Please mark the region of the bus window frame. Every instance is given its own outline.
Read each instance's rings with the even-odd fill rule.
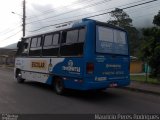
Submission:
[[[65,58],[63,57],[68,58],[80,58],[84,57],[85,47],[86,47],[87,35],[87,26],[85,25],[81,26],[80,26],[66,29],[52,32],[40,34],[41,35],[32,36],[24,38],[25,39],[30,39],[30,41],[28,47],[28,55],[25,57],[30,57],[35,58],[39,57],[44,58],[49,58],[47,57],[52,58]],[[62,39],[62,33],[65,32],[73,30],[77,30],[76,29],[78,30],[78,34],[77,43],[81,43],[83,42],[79,42],[79,31],[80,29],[84,29],[85,31],[85,35],[83,43],[84,44],[83,47],[83,54],[79,56],[78,55],[76,56],[63,56],[60,54],[60,50],[63,43],[61,43]],[[58,55],[56,56],[45,56],[44,57],[43,52],[45,45],[44,47],[45,36],[49,34],[52,34],[53,35],[52,37],[52,41],[53,43],[53,39],[54,34],[58,34],[57,33],[59,34],[58,47],[59,45]],[[32,39],[36,37],[41,37],[41,50],[40,55],[36,56],[34,55],[30,55],[30,52],[31,48],[35,48],[35,49],[40,47],[37,47],[38,39],[37,40],[36,47],[31,47]]]
[[[129,56],[130,52],[129,54],[129,46],[128,33],[125,29],[118,27],[114,26],[110,24],[98,22],[96,22],[95,27],[95,47],[94,45],[95,49],[95,50],[94,50],[96,54],[104,54],[111,55],[115,56],[116,55]],[[127,55],[123,54],[113,53],[100,53],[96,51],[96,43],[97,33],[96,34],[97,30],[96,28],[97,26],[108,27],[112,29],[114,29],[122,31],[126,33],[126,43],[128,48],[128,52],[127,50],[128,54]]]
[[[30,40],[29,51],[28,56],[31,57],[41,57],[42,55],[42,49],[43,39],[43,35],[36,35],[38,36],[29,37],[31,40]],[[40,54],[36,56],[34,55],[30,55],[30,51],[33,50],[39,50],[40,48]],[[33,38],[37,38],[36,47],[31,47],[32,41],[32,39],[35,39]],[[40,46],[37,46],[39,36],[41,38],[41,42]],[[27,37],[26,39],[28,39]]]
[[[31,37],[26,37],[28,38],[22,38],[22,41],[17,43],[21,44],[20,45],[16,47],[18,47],[17,51],[16,56],[27,57],[28,57],[29,53],[30,45],[31,41]],[[20,53],[17,52],[21,51],[20,52]],[[20,49],[18,48],[21,47]],[[26,46],[27,44],[27,48]],[[27,43],[27,41],[28,41],[28,42]]]
[[[24,41],[28,43],[28,45],[27,48],[24,48],[27,49],[27,54],[25,56],[29,56],[29,52],[30,52],[30,45],[31,45],[31,37],[25,38],[25,40]],[[28,42],[27,42],[28,41]]]
[[[60,46],[61,32],[62,31],[55,31],[57,32],[46,33],[48,34],[43,34],[43,38],[42,49],[42,53],[41,54],[43,58],[47,58],[45,57],[49,58],[48,57],[52,58],[56,58],[59,57]],[[59,48],[58,47],[58,52],[57,56],[45,56],[43,52],[44,49],[45,51],[45,47],[53,47],[54,46],[58,46]],[[45,39],[45,35],[46,37],[48,35],[52,35],[52,44],[47,46],[44,46]],[[58,34],[59,36],[58,41],[58,45],[53,45],[53,39],[55,34]]]
[[[43,47],[52,46],[53,38],[53,33],[46,33],[48,34],[44,34],[43,45]],[[51,45],[44,45],[45,41],[45,37],[49,35],[52,35],[52,40]]]
[[[63,30],[61,32],[60,44],[59,55],[60,58],[65,58],[63,57],[68,58],[70,57],[71,58],[80,58],[84,57],[85,47],[87,39],[86,35],[87,37],[87,28],[84,24],[84,26],[76,27]],[[84,44],[83,47],[83,54],[82,55],[72,56],[63,56],[60,54],[61,46],[67,44],[65,43],[63,43],[61,42],[63,38],[62,34],[65,32],[65,33],[69,32],[67,31],[78,30],[78,35],[77,42],[75,43],[67,43],[68,44],[72,44],[81,43],[83,42],[79,42],[79,31],[80,29],[84,29],[85,31],[85,35],[84,39],[85,37],[83,44]],[[67,35],[66,36],[67,38]]]

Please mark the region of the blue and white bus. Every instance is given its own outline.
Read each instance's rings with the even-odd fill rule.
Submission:
[[[65,89],[88,90],[105,89],[111,87],[119,87],[129,85],[130,81],[129,74],[129,66],[130,62],[129,56],[128,43],[127,32],[121,28],[104,23],[89,19],[84,19],[68,23],[57,26],[53,30],[49,32],[31,36],[24,37],[17,45],[18,48],[17,55],[15,62],[15,67],[14,71],[16,80],[20,83],[24,82],[24,80],[28,80],[40,82],[48,84],[53,86],[57,94],[61,94],[64,93]]]

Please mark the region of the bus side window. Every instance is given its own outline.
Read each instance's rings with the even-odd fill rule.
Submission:
[[[42,49],[41,45],[42,37],[38,36],[40,37],[34,37],[32,38],[30,47],[29,54],[31,56],[40,56],[41,52],[41,47]]]
[[[38,37],[37,42],[37,47],[41,47],[42,45],[42,37]]]
[[[51,46],[52,42],[53,35],[51,34],[47,35],[46,34],[44,41],[44,46],[46,47],[47,46]]]
[[[83,28],[79,30],[79,34],[78,43],[76,44],[77,50],[78,55],[81,56],[83,55],[84,44],[86,32],[85,28]]]
[[[67,32],[65,31],[66,32],[62,32],[61,43],[66,43],[66,38]]]
[[[85,40],[85,32],[86,32],[84,28],[83,28],[79,30],[79,37],[78,42],[82,42],[82,44]]]
[[[82,56],[83,54],[83,48],[85,36],[84,38],[85,35],[84,34],[85,30],[84,32],[85,29],[74,29],[76,30],[71,30],[66,32],[66,39],[62,41],[60,51],[61,56]],[[61,37],[64,38],[64,36]],[[65,42],[65,43],[62,42],[66,41]]]
[[[31,38],[29,38],[25,40],[23,46],[24,44],[23,48],[24,47],[22,54],[22,56],[27,56],[29,53],[29,49]]]
[[[58,33],[56,34],[54,34],[53,38],[53,42],[52,46],[53,44],[52,55],[54,56],[58,56],[59,50],[59,45],[60,47],[59,42],[60,34]]]
[[[16,55],[21,56],[27,56],[29,52],[30,38],[25,39],[27,38],[23,38],[21,42],[18,42],[17,46],[18,48]]]
[[[59,33],[55,33],[53,34],[52,34],[45,36],[44,44],[43,49],[43,56],[58,56],[59,48],[59,38],[60,34]]]
[[[58,45],[59,43],[59,34],[57,33],[58,34],[54,34],[53,39],[53,45]]]

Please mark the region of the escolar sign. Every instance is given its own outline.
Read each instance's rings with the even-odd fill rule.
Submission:
[[[46,61],[31,61],[31,68],[38,69],[46,69]]]

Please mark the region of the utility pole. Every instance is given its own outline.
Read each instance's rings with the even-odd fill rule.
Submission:
[[[22,17],[23,23],[22,25],[23,29],[23,38],[25,35],[25,26],[26,22],[25,24],[26,20],[26,2],[27,1],[23,0],[23,19]]]

